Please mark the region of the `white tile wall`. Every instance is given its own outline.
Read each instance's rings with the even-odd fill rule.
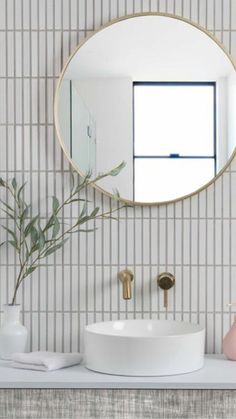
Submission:
[[[232,315],[225,303],[236,299],[236,192],[236,159],[220,179],[206,190],[186,200],[165,206],[146,208],[131,208],[120,211],[119,222],[111,221],[97,222],[98,230],[88,236],[74,236],[63,252],[49,258],[47,264],[26,281],[19,294],[19,299],[23,304],[23,319],[31,332],[30,345],[34,350],[39,348],[64,351],[77,350],[83,342],[83,326],[89,322],[121,318],[166,318],[199,322],[207,327],[207,352],[220,352],[222,339],[232,320]],[[62,67],[75,46],[88,34],[113,18],[135,12],[156,11],[172,13],[186,17],[208,29],[225,45],[232,54],[236,55],[236,0],[38,0],[0,0],[0,176],[10,178],[15,174],[19,181],[28,180],[27,198],[31,200],[35,211],[40,210],[42,214],[48,214],[50,203],[47,197],[56,194],[63,197],[69,188],[69,166],[60,149],[53,126],[53,99],[56,82]],[[10,300],[17,267],[15,257],[11,250],[0,249],[0,303],[4,303]],[[176,274],[176,287],[169,294],[169,311],[163,309],[163,295],[156,287],[156,276],[165,269]],[[117,280],[117,272],[127,266],[135,272],[134,297],[129,303],[122,300],[120,286]],[[93,203],[107,209],[111,204],[110,200],[91,189],[89,193]],[[77,211],[75,207],[64,214],[69,220],[76,215]],[[4,238],[4,231],[0,230],[0,239]],[[2,217],[2,224],[7,221]]]

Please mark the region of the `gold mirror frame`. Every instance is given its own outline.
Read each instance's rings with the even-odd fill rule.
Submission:
[[[108,27],[121,21],[142,16],[163,16],[182,21],[198,29],[204,33],[216,43],[223,51],[231,62],[234,69],[236,72],[236,61],[227,50],[225,46],[219,42],[219,40],[207,30],[198,24],[193,22],[188,19],[168,13],[154,12],[147,12],[145,13],[138,13],[132,14],[111,20],[100,28],[89,35],[82,41],[79,44],[69,57],[61,72],[56,88],[54,102],[54,118],[56,133],[61,147],[68,160],[75,171],[82,177],[84,177],[84,175],[73,161],[66,149],[64,145],[64,142],[61,136],[58,115],[59,90],[65,73],[72,59],[82,46],[91,38],[99,32]],[[190,197],[204,190],[216,181],[225,171],[230,165],[236,155],[236,146],[228,161],[215,177],[201,187],[191,193],[169,201],[153,202],[145,202],[131,201],[126,199],[120,198],[120,201],[131,206],[157,206],[169,204],[172,204]],[[95,184],[90,184],[101,193],[111,198],[112,194]]]

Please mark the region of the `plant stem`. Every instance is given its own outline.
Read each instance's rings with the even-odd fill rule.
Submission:
[[[12,302],[11,304],[13,305],[15,304],[16,296],[17,292],[21,282],[21,276],[24,269],[24,264],[22,265],[21,266],[17,279],[14,291]]]
[[[25,183],[18,189],[16,179],[12,180],[11,184],[0,179],[0,186],[4,186],[11,197],[14,203],[12,207],[3,202],[7,209],[5,211],[15,223],[14,229],[4,227],[11,236],[11,240],[5,242],[11,244],[16,252],[19,263],[19,269],[15,284],[11,305],[15,305],[18,289],[25,278],[31,274],[40,265],[40,261],[54,252],[63,246],[65,242],[65,237],[73,233],[83,231],[93,231],[94,229],[83,230],[82,225],[88,222],[111,217],[111,214],[120,210],[123,206],[98,214],[100,208],[96,207],[89,215],[87,208],[87,199],[78,197],[81,191],[91,185],[109,175],[115,176],[114,170],[104,174],[99,174],[96,178],[91,180],[91,174],[87,174],[81,183],[74,187],[74,183],[67,198],[60,205],[56,196],[53,202],[52,212],[43,229],[40,226],[39,214],[35,217],[29,216],[30,220],[26,225],[30,206],[22,199],[20,194],[23,190]],[[66,205],[70,205],[76,201],[85,201],[76,222],[71,226],[66,226],[64,222],[63,212],[61,218],[59,215]],[[35,224],[38,219],[38,228]],[[60,217],[61,219],[61,232],[60,229]],[[9,208],[10,214],[8,213]]]

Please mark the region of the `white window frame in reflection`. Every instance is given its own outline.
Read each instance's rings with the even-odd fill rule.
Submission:
[[[216,146],[216,82],[133,82],[133,123],[134,127],[133,144],[133,173],[134,177],[133,190],[133,199],[136,201],[143,201],[150,202],[154,200],[152,195],[148,200],[148,189],[147,185],[153,182],[153,175],[155,172],[154,160],[158,166],[160,159],[164,160],[168,159],[168,166],[170,170],[173,162],[173,171],[169,170],[160,178],[160,171],[157,166],[158,178],[154,178],[154,183],[163,182],[163,178],[167,179],[168,174],[173,179],[169,183],[168,188],[157,188],[158,192],[155,201],[168,201],[192,192],[191,185],[182,188],[176,185],[174,181],[174,167],[178,166],[177,162],[184,161],[180,159],[197,160],[204,161],[204,173],[203,178],[208,181],[215,176],[217,163]],[[168,141],[163,123],[169,124],[168,129],[171,136],[171,127],[174,127],[173,131],[176,136],[176,144],[180,143],[178,138],[181,138],[182,132],[178,131],[182,125],[175,127],[176,115],[179,119],[183,117],[183,124],[185,123],[185,134],[186,153],[183,146],[180,153],[178,153],[178,147],[174,146],[174,141],[169,141],[170,145],[169,150],[165,143],[161,150],[161,144],[153,143],[159,136]],[[206,153],[199,154],[194,151],[194,144],[200,135],[195,135],[193,123],[198,124],[195,130],[198,134],[202,129],[203,134],[200,139],[205,147]],[[155,117],[150,113],[154,106],[159,110],[154,121],[149,119]],[[155,130],[158,125],[158,117],[162,118],[159,125],[162,126],[162,131],[158,132],[158,128]],[[145,170],[140,170],[140,159],[144,162]],[[198,190],[198,184],[195,176],[192,174],[196,188]],[[192,151],[189,146],[188,139],[192,140],[193,144]],[[168,107],[168,101],[173,96],[173,102]],[[147,169],[148,165],[148,159],[150,163],[150,175]],[[177,175],[177,178],[180,182],[183,177]],[[140,184],[140,172],[143,178]],[[191,178],[191,172],[185,174]],[[149,142],[145,133],[149,131],[148,136]],[[166,115],[159,116],[166,111]],[[197,163],[192,166],[198,167]],[[187,112],[190,115],[186,118]],[[159,152],[155,153],[155,148]],[[186,166],[191,168],[191,164]],[[167,93],[165,98],[163,94]],[[159,92],[159,99],[157,96]],[[195,148],[197,151],[197,144]]]

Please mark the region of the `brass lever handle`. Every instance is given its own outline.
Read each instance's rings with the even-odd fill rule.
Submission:
[[[122,282],[123,286],[123,299],[128,300],[126,299],[131,299],[132,295],[131,290],[131,282],[132,282],[134,278],[134,275],[131,271],[126,269],[118,273],[118,277],[121,282]]]
[[[175,279],[174,275],[168,272],[163,272],[165,273],[161,273],[157,278],[158,286],[162,289],[164,290],[164,307],[167,308],[168,306],[168,290],[173,287],[175,283]]]

